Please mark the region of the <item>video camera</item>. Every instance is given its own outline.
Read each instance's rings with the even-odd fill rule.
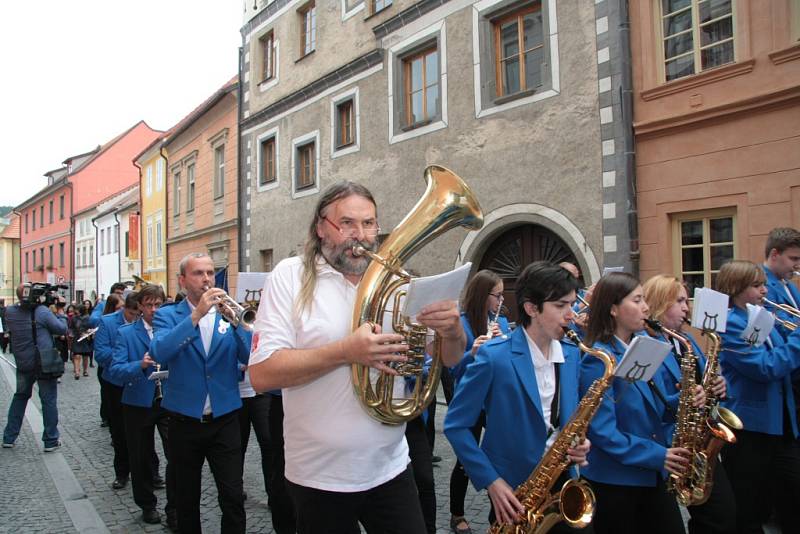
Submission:
[[[49,306],[57,301],[59,297],[58,289],[69,289],[68,285],[56,285],[45,283],[27,283],[23,285],[22,302],[32,307],[40,305]]]

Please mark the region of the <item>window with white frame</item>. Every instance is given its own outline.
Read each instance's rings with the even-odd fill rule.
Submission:
[[[370,5],[371,15],[379,12],[392,5],[392,0],[370,0]]]
[[[331,98],[331,154],[332,158],[359,151],[359,89],[356,87]]]
[[[270,183],[274,183],[277,179],[277,174],[276,170],[277,166],[276,155],[277,155],[276,146],[276,136],[274,135],[259,140],[259,185],[265,185]]]
[[[275,52],[275,46],[274,31],[270,31],[259,39],[259,45],[261,56],[261,83],[272,79],[275,75],[275,65],[276,61]]]
[[[106,252],[110,254],[111,252],[112,254],[112,236],[111,227],[107,227],[106,232],[106,240],[107,238],[106,247]]]
[[[316,9],[315,2],[311,1],[303,6],[298,11],[301,21],[301,28],[300,43],[301,57],[309,54],[315,50],[316,46],[316,32],[317,28],[316,15]]]
[[[89,248],[89,253],[88,258],[90,267],[94,266],[94,245],[90,243]]]
[[[214,162],[213,189],[214,199],[221,198],[224,194],[225,164],[225,157],[224,153],[225,147],[224,143],[214,147]]]
[[[318,130],[292,140],[292,163],[291,167],[292,183],[292,191],[294,197],[304,196],[317,191],[318,187],[319,145],[319,132]]]
[[[438,46],[434,43],[418,52],[410,54],[402,58],[403,70],[403,86],[404,126],[411,127],[426,124],[438,117],[440,88],[439,81]]]
[[[735,24],[732,0],[658,0],[660,16],[659,20],[664,78],[667,82],[735,61]]]
[[[105,254],[105,250],[106,250],[104,246],[105,240],[105,229],[100,229],[99,253],[101,256]]]
[[[154,255],[154,246],[153,225],[153,221],[152,217],[148,217],[146,224],[146,247],[148,256],[151,257]]]
[[[152,195],[153,189],[153,170],[152,165],[148,165],[146,169],[146,178],[145,182],[146,196],[149,197]]]
[[[161,191],[163,187],[164,180],[165,168],[164,160],[162,158],[158,158],[156,165],[156,184],[155,191]]]
[[[120,228],[119,225],[115,225],[117,226],[114,226],[114,232],[113,249],[114,253],[118,253],[119,251],[120,232]]]
[[[673,229],[673,254],[676,275],[686,284],[689,295],[693,295],[695,287],[713,287],[720,268],[724,263],[736,257],[735,209],[718,209],[676,215],[672,217]]]
[[[187,204],[186,209],[187,213],[194,210],[195,204],[195,163],[191,163],[186,166],[187,182]]]
[[[177,216],[180,214],[181,204],[181,175],[180,171],[173,172],[173,215]]]
[[[156,255],[160,257],[163,253],[162,228],[162,220],[160,215],[155,218],[155,228],[156,250]]]

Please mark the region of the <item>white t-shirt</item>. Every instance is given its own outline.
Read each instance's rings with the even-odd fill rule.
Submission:
[[[371,489],[394,478],[405,470],[409,461],[404,425],[392,426],[384,425],[370,417],[361,405],[354,392],[350,374],[351,365],[344,365],[304,385],[283,389],[285,456],[286,460],[285,477],[295,484],[328,491],[353,492]],[[268,359],[276,351],[283,349],[308,349],[321,346],[340,339],[351,333],[356,287],[323,260],[318,265],[318,276],[310,311],[308,306],[299,318],[295,313],[295,302],[300,291],[303,267],[301,257],[292,257],[279,262],[266,282],[254,327],[254,349],[250,357],[250,366]]]
[[[524,331],[530,352],[534,368],[542,409],[542,413],[544,420],[549,432],[552,431],[547,440],[545,449],[548,450],[555,440],[558,434],[557,429],[552,427],[551,422],[551,408],[555,392],[556,383],[555,380],[555,363],[564,363],[563,351],[560,342],[556,340],[551,340],[550,355],[549,359],[545,358],[542,352],[526,331]]]

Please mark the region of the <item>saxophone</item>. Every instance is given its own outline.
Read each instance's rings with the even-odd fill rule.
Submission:
[[[584,528],[591,522],[595,509],[595,495],[586,481],[569,479],[557,493],[551,493],[552,488],[563,471],[569,464],[567,450],[580,442],[584,437],[589,424],[601,402],[604,394],[613,381],[616,364],[614,359],[603,351],[586,346],[574,331],[565,329],[565,334],[585,353],[598,358],[605,364],[605,371],[603,376],[594,381],[580,402],[576,410],[551,447],[545,454],[528,479],[515,490],[515,495],[526,511],[521,524],[507,525],[495,522],[489,530],[489,534],[544,534],[562,520],[573,528]]]
[[[705,423],[702,427],[698,440],[698,444],[705,462],[705,471],[697,474],[698,498],[691,504],[701,504],[707,501],[710,496],[713,485],[713,471],[716,465],[720,450],[727,443],[736,443],[736,437],[732,430],[739,430],[743,428],[743,424],[736,414],[729,409],[719,406],[719,400],[712,389],[717,378],[720,374],[719,355],[721,344],[720,336],[716,332],[707,330],[703,333],[709,337],[706,368],[702,380],[702,386],[706,395],[705,414]]]

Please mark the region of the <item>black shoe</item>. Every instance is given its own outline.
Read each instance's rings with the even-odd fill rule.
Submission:
[[[152,483],[152,487],[155,489],[164,489],[165,487],[165,482],[163,478],[157,475],[153,478]]]
[[[434,463],[439,463],[443,460],[442,459],[441,457],[437,455],[433,455],[431,458],[431,462]]]
[[[112,488],[116,490],[122,489],[125,488],[128,482],[128,477],[123,477],[125,478],[115,478],[115,479],[112,483]]]
[[[153,509],[145,509],[142,513],[142,519],[145,523],[152,524],[160,524],[161,520],[159,513]]]
[[[173,532],[179,532],[178,526],[177,513],[175,510],[171,510],[166,512],[167,520],[167,528]]]

